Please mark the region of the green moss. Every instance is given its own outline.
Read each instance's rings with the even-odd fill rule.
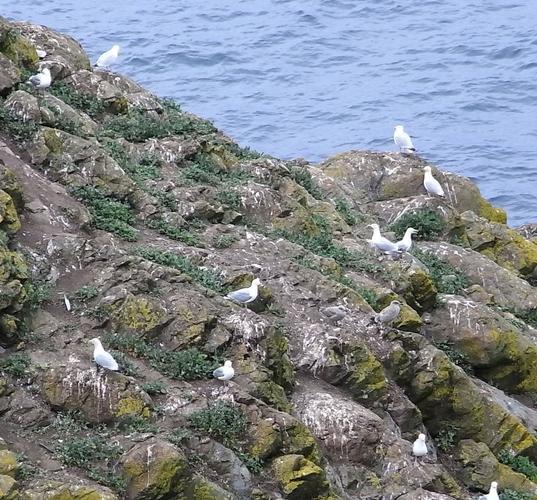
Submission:
[[[387,391],[387,382],[382,365],[368,349],[365,345],[358,344],[353,347],[351,352],[345,356],[345,365],[350,368],[350,372],[345,381],[345,385],[356,399],[359,401],[371,403],[385,396]]]
[[[315,464],[321,464],[321,453],[318,445],[314,437],[308,428],[301,423],[297,422],[286,430],[283,437],[283,447],[285,453],[302,455]]]
[[[32,69],[39,60],[35,47],[30,42],[23,38],[17,29],[10,27],[7,28],[3,27],[0,31],[0,51],[18,67],[24,67]]]
[[[495,207],[486,200],[484,198],[480,197],[478,201],[479,205],[478,210],[478,215],[487,219],[492,222],[495,222],[503,224],[507,224],[507,215],[504,209]]]
[[[281,433],[274,428],[272,423],[266,420],[260,420],[253,430],[252,444],[250,448],[250,455],[265,460],[277,454],[283,443]]]
[[[122,417],[128,415],[139,415],[146,418],[150,418],[150,410],[145,402],[141,399],[132,396],[128,396],[118,401],[117,406],[115,413],[116,417]]]
[[[44,129],[42,133],[45,144],[51,153],[56,154],[60,154],[63,149],[63,143],[57,131],[58,130],[46,128],[48,129]]]
[[[9,235],[14,234],[20,230],[21,224],[12,198],[8,193],[0,189],[0,229]]]
[[[126,300],[110,307],[110,310],[117,328],[122,330],[133,331],[143,334],[150,332],[161,323],[166,315],[166,313],[159,305],[149,298],[137,296],[129,296]]]
[[[291,412],[291,406],[286,396],[284,389],[279,385],[271,380],[270,380],[257,384],[256,389],[256,395],[265,402],[281,411],[287,412]]]
[[[328,483],[326,480],[324,472],[320,467],[300,455],[286,455],[276,458],[273,462],[272,467],[275,476],[283,492],[288,499],[293,500],[311,499],[316,498],[328,490]]]

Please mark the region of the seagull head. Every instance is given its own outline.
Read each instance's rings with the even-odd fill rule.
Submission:
[[[228,360],[227,359],[224,363],[224,366],[230,368],[232,367],[232,361]]]
[[[404,127],[401,125],[396,125],[394,128],[395,131],[402,131],[400,132],[404,131]]]
[[[375,229],[380,229],[378,224],[374,223],[372,224],[370,224],[366,227],[369,227]]]
[[[431,167],[429,166],[425,166],[424,168],[423,166],[423,171],[427,173],[431,173]]]
[[[48,76],[50,76],[50,69],[48,67],[44,67],[40,72],[45,75]]]
[[[261,285],[261,283],[259,279],[257,278],[256,278],[252,281],[252,285],[256,285],[257,286]]]
[[[392,300],[390,304],[390,305],[394,305],[401,306],[401,302],[397,300]]]
[[[498,483],[496,481],[492,481],[494,482],[491,482],[490,489],[491,491],[495,491],[497,489]]]
[[[120,50],[120,46],[116,44],[117,45],[113,45],[112,49],[111,49],[114,54],[117,55],[118,55]]]
[[[88,343],[95,345],[100,345],[101,343],[100,339],[97,337],[89,340]]]
[[[418,439],[421,441],[425,442],[426,438],[425,434],[421,433],[418,435]]]
[[[410,227],[406,229],[406,231],[411,234],[415,234],[419,232],[417,229]]]

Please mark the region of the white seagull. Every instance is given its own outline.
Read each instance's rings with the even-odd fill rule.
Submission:
[[[32,85],[35,89],[42,90],[50,87],[52,81],[51,74],[49,68],[43,68],[40,72],[35,75],[31,76],[26,83]]]
[[[94,350],[93,357],[96,364],[112,371],[117,371],[120,369],[118,364],[111,354],[104,350],[104,349],[99,338],[94,338],[88,341],[94,345]]]
[[[489,493],[485,495],[481,495],[478,500],[499,500],[499,496],[497,490],[498,484],[496,481],[492,481],[490,486]]]
[[[425,443],[426,438],[425,434],[419,433],[418,438],[414,441],[412,449],[412,453],[416,460],[426,455],[427,455],[428,451],[427,447],[426,442]]]
[[[342,305],[330,306],[319,310],[327,319],[335,324],[335,325],[344,318],[349,311],[349,309]]]
[[[424,179],[423,184],[429,196],[430,195],[435,195],[443,197],[446,196],[440,184],[433,176],[431,172],[431,166],[426,166],[423,168],[424,172]]]
[[[397,300],[392,300],[390,304],[378,313],[375,318],[377,322],[384,324],[390,324],[399,316],[401,308],[401,303]]]
[[[419,231],[411,227],[409,227],[405,232],[404,236],[403,237],[400,241],[396,242],[396,245],[399,251],[404,252],[408,252],[410,249],[412,245],[412,235],[418,233]]]
[[[228,293],[225,298],[229,299],[244,305],[254,301],[258,295],[258,287],[261,283],[259,279],[255,278],[252,282],[251,287],[244,288]]]
[[[393,138],[395,143],[399,148],[401,153],[411,153],[416,151],[416,150],[409,135],[405,131],[403,125],[397,125],[394,130],[394,134]]]
[[[370,241],[370,244],[379,250],[387,254],[399,252],[397,245],[381,235],[379,225],[377,224],[371,224],[367,226],[373,228],[373,235]]]
[[[113,45],[113,47],[107,51],[100,55],[95,64],[96,67],[108,67],[113,64],[117,60],[119,53],[120,49],[119,45]]]
[[[225,365],[218,368],[213,371],[213,377],[217,378],[218,380],[227,381],[232,379],[235,373],[235,372],[232,366],[232,361],[227,360],[223,363]]]

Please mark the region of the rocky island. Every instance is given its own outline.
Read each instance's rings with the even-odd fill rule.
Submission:
[[[489,204],[470,180],[432,167],[447,197],[427,197],[422,185],[425,160],[415,155],[356,151],[339,154],[316,166],[302,160],[284,161],[241,147],[207,121],[183,111],[178,103],[156,97],[126,77],[104,70],[93,70],[85,52],[76,40],[45,27],[0,19],[0,346],[0,498],[38,500],[187,499],[321,499],[415,500],[468,499],[487,492],[495,480],[503,500],[537,499],[537,243],[534,226],[509,229],[505,212]],[[397,258],[378,253],[369,244],[373,222],[394,239],[411,226],[419,230],[413,249]],[[90,339],[99,338],[121,367],[119,372],[95,369]],[[249,285],[257,277],[261,282],[257,299],[244,307],[224,298],[228,292]],[[401,302],[401,311],[390,327],[372,320],[392,299]],[[38,91],[24,82],[41,67],[49,67],[53,84]],[[212,371],[226,360],[232,361],[236,376],[226,383],[212,377]],[[412,454],[412,443],[423,432],[429,453],[418,460]],[[345,316],[336,323],[321,312],[325,307],[345,305]],[[40,61],[36,49],[47,53]]]

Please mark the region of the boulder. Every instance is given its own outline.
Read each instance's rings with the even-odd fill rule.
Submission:
[[[275,478],[286,498],[293,500],[299,500],[307,498],[315,498],[327,493],[328,489],[328,484],[323,470],[318,466],[301,455],[285,455],[275,459],[272,463],[272,468]]]
[[[4,93],[8,89],[12,88],[19,80],[19,72],[16,66],[10,59],[0,52],[0,93]]]
[[[39,103],[36,97],[26,91],[18,90],[11,93],[6,100],[4,104],[5,107],[11,115],[20,121],[25,122],[33,121],[39,123],[41,118],[41,112],[39,107]]]
[[[20,498],[18,492],[18,483],[13,477],[5,475],[0,474],[0,498],[6,500],[16,500]]]
[[[118,496],[109,489],[103,486],[93,485],[87,484],[81,481],[76,484],[72,477],[64,480],[56,480],[38,479],[32,482],[24,489],[23,496],[24,500],[118,500]]]
[[[4,231],[8,234],[13,234],[19,231],[21,227],[21,225],[19,217],[12,198],[8,193],[0,189],[0,229]]]

